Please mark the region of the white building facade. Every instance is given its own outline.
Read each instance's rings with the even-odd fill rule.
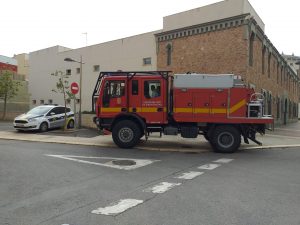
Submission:
[[[118,70],[129,71],[147,71],[156,70],[156,51],[155,32],[148,33],[117,40],[78,49],[71,49],[60,46],[56,46],[29,53],[29,91],[31,96],[30,104],[31,108],[38,105],[45,104],[63,104],[63,95],[51,91],[56,88],[57,77],[50,75],[56,71],[61,71],[70,75],[69,79],[69,83],[75,82],[79,83],[80,79],[80,63],[63,61],[67,57],[80,62],[80,56],[84,64],[82,66],[82,111],[92,111],[92,94],[100,71],[114,71]],[[73,101],[68,105],[73,107]],[[79,93],[75,96],[79,100]]]

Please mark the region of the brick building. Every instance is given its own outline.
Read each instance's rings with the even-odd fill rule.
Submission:
[[[15,81],[20,82],[21,86],[19,86],[18,90],[18,94],[14,97],[10,99],[8,99],[7,105],[7,109],[6,118],[4,119],[10,120],[14,118],[16,116],[28,110],[29,108],[29,100],[28,87],[28,83],[25,79],[25,75],[23,74],[19,74],[18,60],[13,58],[0,55],[0,75],[6,71],[12,73],[14,82]],[[0,118],[2,118],[4,109],[4,103],[3,99],[0,99]]]
[[[265,97],[265,113],[273,115],[279,125],[298,119],[299,85],[299,77],[273,45],[264,32],[264,24],[247,0],[227,0],[218,3],[181,13],[172,15],[164,18],[164,28],[161,32],[156,34],[157,48],[157,64],[158,70],[170,70],[176,73],[183,73],[188,71],[200,73],[233,73],[241,76],[248,86],[255,88],[256,92],[261,92]]]

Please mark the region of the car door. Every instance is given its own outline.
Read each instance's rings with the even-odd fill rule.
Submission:
[[[65,108],[63,107],[57,107],[57,114],[56,119],[57,117],[56,123],[57,121],[56,126],[57,127],[62,127],[64,126],[65,118]]]
[[[56,106],[55,108],[54,108],[47,113],[46,117],[49,122],[49,128],[52,128],[57,127],[57,120],[58,110]]]

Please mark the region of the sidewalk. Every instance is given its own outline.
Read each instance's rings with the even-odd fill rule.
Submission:
[[[111,135],[99,135],[96,130],[88,129],[83,129],[77,130],[63,132],[60,130],[56,130],[45,133],[19,132],[12,130],[4,131],[0,131],[0,139],[40,142],[52,143],[71,144],[103,147],[112,148],[116,147],[112,140]],[[192,153],[197,153],[211,150],[210,144],[201,136],[195,139],[186,139],[179,136],[163,136],[161,139],[158,134],[152,134],[148,140],[142,139],[141,143],[136,148],[145,150],[168,151],[172,151]],[[299,122],[276,128],[275,131],[268,131],[265,136],[257,136],[258,140],[263,143],[263,146],[259,146],[250,141],[249,145],[242,143],[241,149],[259,149],[285,147],[300,147],[300,124]]]

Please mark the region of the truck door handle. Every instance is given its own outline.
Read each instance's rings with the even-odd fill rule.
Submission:
[[[163,110],[163,108],[157,108],[157,112],[162,112]]]
[[[209,106],[209,103],[204,103],[204,106]]]
[[[192,106],[192,103],[189,103],[186,105],[191,106]]]
[[[127,108],[121,108],[122,113],[123,112],[127,112]]]

